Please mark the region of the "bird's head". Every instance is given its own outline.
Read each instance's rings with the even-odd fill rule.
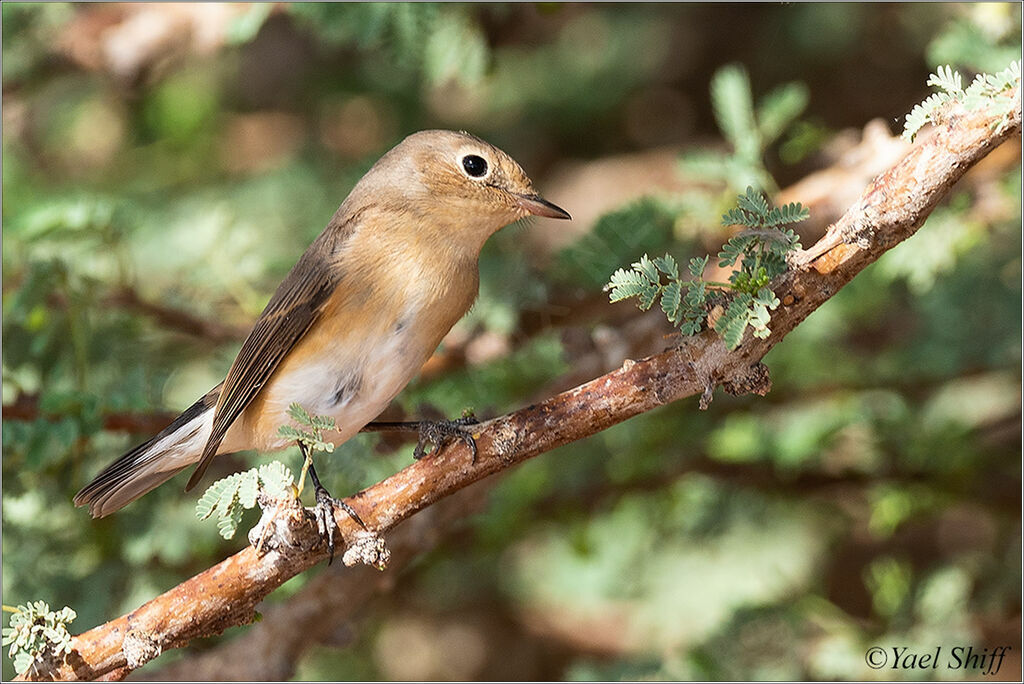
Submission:
[[[418,215],[423,221],[457,233],[472,233],[483,240],[501,227],[528,216],[570,219],[569,213],[543,198],[518,163],[503,151],[468,133],[439,130],[427,130],[410,135],[381,158],[365,176],[357,188],[364,201],[394,204],[390,209]]]

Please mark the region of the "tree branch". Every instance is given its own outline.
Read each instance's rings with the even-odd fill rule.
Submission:
[[[294,677],[296,664],[305,651],[316,644],[332,641],[343,625],[352,621],[373,598],[392,590],[398,580],[397,575],[407,564],[444,541],[456,527],[463,525],[469,516],[485,508],[494,478],[463,489],[400,525],[387,537],[391,556],[386,575],[368,566],[346,568],[338,563],[326,568],[286,602],[271,606],[263,615],[261,621],[233,640],[153,672],[140,672],[141,678],[158,681],[247,681],[256,679],[286,681]]]
[[[248,331],[246,328],[210,319],[206,319],[187,311],[169,307],[161,303],[146,300],[140,297],[135,288],[127,287],[116,291],[108,297],[106,303],[111,306],[134,309],[140,313],[151,317],[163,327],[217,343],[233,342],[243,340]]]
[[[636,361],[626,359],[621,368],[538,403],[479,425],[479,457],[473,462],[465,445],[458,443],[407,468],[347,500],[371,529],[384,534],[418,511],[472,483],[569,442],[582,439],[639,414],[692,395],[699,395],[705,406],[717,384],[732,393],[766,393],[771,385],[760,359],[789,332],[879,256],[913,234],[964,173],[1005,139],[1021,134],[1019,83],[1014,93],[1018,104],[1004,123],[983,111],[956,113],[934,135],[916,145],[902,160],[875,180],[817,244],[793,259],[794,268],[772,284],[783,303],[771,318],[772,335],[763,340],[748,336],[739,348],[730,352],[712,331],[684,340],[679,347]],[[48,674],[56,679],[92,679],[102,676],[123,676],[128,673],[127,645],[134,657],[140,643],[154,651],[184,646],[192,639],[252,621],[256,605],[283,582],[324,559],[326,553],[299,504],[281,515],[290,523],[288,540],[266,545],[261,556],[250,546],[214,567],[186,581],[130,613],[73,638],[69,658]],[[350,542],[362,539],[358,526],[342,511],[336,518],[342,535]]]
[[[144,413],[138,412],[111,412],[102,415],[102,425],[104,430],[111,431],[120,431],[136,433],[156,433],[168,426],[178,414],[163,412]],[[19,394],[13,403],[2,405],[2,420],[12,420],[33,421],[40,417],[57,419],[61,416],[48,414],[40,409],[38,394]]]

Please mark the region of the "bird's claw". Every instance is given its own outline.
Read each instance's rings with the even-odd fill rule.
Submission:
[[[329,554],[329,566],[333,561],[335,544],[334,540],[336,527],[334,516],[334,504],[336,500],[324,489],[318,488],[315,493],[316,504],[311,511],[317,526],[318,532],[321,538],[326,540]]]
[[[335,507],[340,508],[365,530],[366,526],[353,508],[343,501],[333,497],[323,486],[317,486],[315,490],[315,497],[316,503],[312,510],[312,514],[317,525],[318,533],[327,543],[329,558],[328,565],[332,565],[335,547],[335,533],[338,526],[334,515]]]
[[[418,460],[427,455],[426,446],[432,444],[435,448],[431,453],[457,439],[463,441],[471,451],[474,464],[477,457],[477,446],[472,431],[465,429],[466,426],[480,424],[479,420],[472,416],[468,416],[453,420],[431,421],[422,421],[419,426],[417,443],[412,457]]]

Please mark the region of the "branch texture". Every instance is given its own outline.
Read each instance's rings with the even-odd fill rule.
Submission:
[[[783,304],[772,315],[770,336],[763,340],[748,335],[738,349],[730,352],[712,331],[685,340],[680,346],[640,360],[626,360],[620,368],[546,400],[479,425],[479,455],[474,464],[465,445],[458,443],[410,466],[347,500],[371,530],[383,535],[415,513],[481,479],[557,447],[592,435],[637,415],[696,394],[704,407],[719,384],[729,393],[765,393],[771,388],[766,368],[758,362],[776,343],[884,252],[912,235],[965,172],[1007,138],[1021,135],[1021,114],[1018,84],[1016,108],[1005,123],[983,111],[958,113],[871,183],[851,208],[830,228],[820,242],[792,259],[793,268],[772,285]],[[253,620],[257,604],[280,584],[327,557],[313,527],[299,509],[284,515],[294,522],[287,542],[265,545],[261,556],[250,546],[214,567],[186,581],[130,613],[75,637],[69,658],[48,674],[55,679],[120,678],[141,662],[134,657],[142,645],[148,656]],[[336,515],[341,535],[350,542],[360,537],[359,527],[342,511]]]

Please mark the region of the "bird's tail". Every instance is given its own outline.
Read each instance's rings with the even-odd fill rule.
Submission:
[[[108,515],[147,493],[199,459],[211,430],[216,394],[212,392],[199,400],[175,419],[170,425],[153,438],[129,451],[102,471],[73,498],[77,507],[88,504],[91,517],[98,518]]]

